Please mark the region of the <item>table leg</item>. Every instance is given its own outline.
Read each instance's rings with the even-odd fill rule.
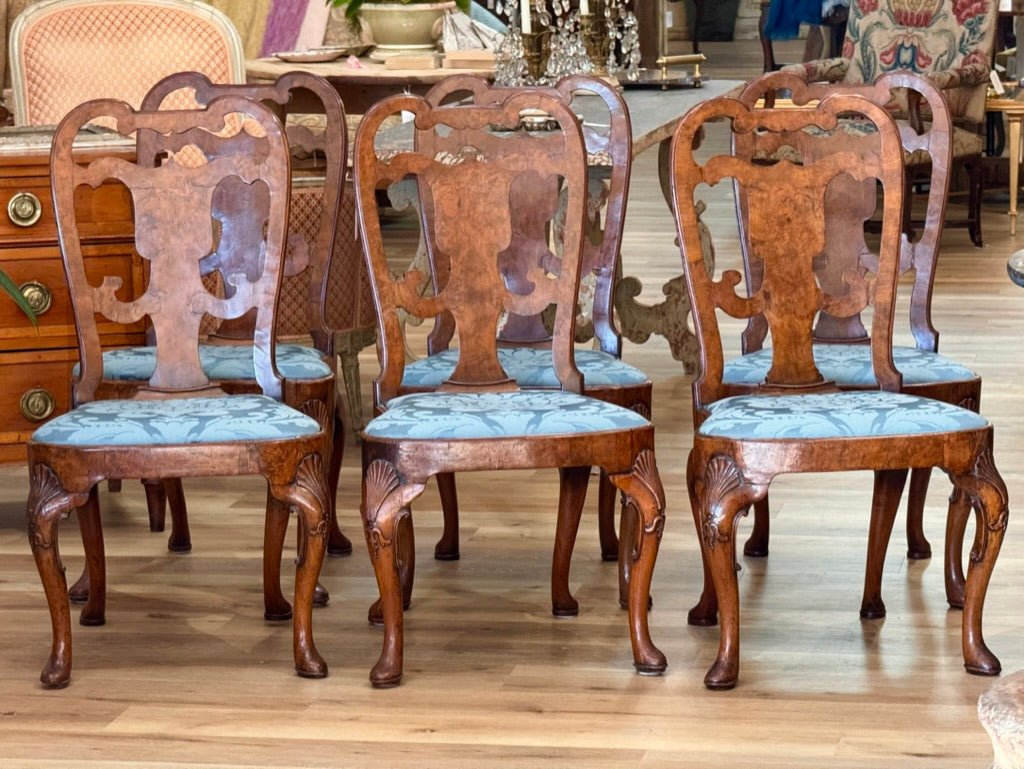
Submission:
[[[1010,165],[1009,173],[1010,177],[1009,204],[1010,232],[1011,236],[1016,234],[1018,190],[1019,176],[1021,125],[1024,116],[1020,113],[1008,113]]]
[[[680,275],[667,282],[661,289],[666,297],[665,301],[653,306],[639,304],[635,298],[642,291],[642,284],[635,277],[627,277],[620,280],[616,286],[614,294],[614,305],[622,335],[634,343],[643,343],[655,332],[668,340],[672,357],[683,364],[684,372],[688,374],[698,373],[699,355],[697,340],[688,323],[691,310],[684,277]],[[659,148],[659,175],[663,194],[671,211],[672,207],[669,183],[669,153],[671,140],[665,140]],[[710,230],[698,219],[705,264],[709,274],[713,274],[715,257]],[[701,203],[698,214],[704,210]]]

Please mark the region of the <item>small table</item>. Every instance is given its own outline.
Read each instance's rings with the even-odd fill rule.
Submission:
[[[1009,168],[1009,203],[1010,235],[1016,235],[1018,191],[1020,163],[1020,146],[1022,122],[1024,122],[1024,102],[1005,96],[991,96],[986,99],[986,111],[997,112],[1005,114],[1008,122]]]
[[[347,59],[341,58],[331,62],[296,64],[269,57],[245,61],[247,80],[252,81],[273,81],[287,72],[301,70],[320,75],[333,85],[341,96],[348,114],[363,114],[375,103],[392,94],[406,92],[424,95],[432,86],[454,74],[470,74],[490,78],[494,76],[491,70],[441,68],[425,70],[409,70],[387,69],[383,63],[364,58],[359,58],[360,68],[349,67]]]

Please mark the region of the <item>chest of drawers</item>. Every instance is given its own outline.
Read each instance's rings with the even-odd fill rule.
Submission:
[[[25,461],[24,443],[41,423],[69,409],[71,396],[70,375],[78,353],[75,326],[58,243],[49,180],[49,133],[35,130],[13,129],[0,132],[0,268],[12,279],[38,314],[38,330],[7,296],[0,294],[0,462]],[[123,278],[119,296],[128,300],[143,292],[143,272],[141,260],[133,250],[131,199],[125,188],[111,184],[94,190],[80,189],[76,201],[86,260],[97,267],[97,273],[111,274],[112,269]],[[141,323],[128,329],[112,324],[100,328],[107,344],[143,344],[145,332]],[[83,137],[78,150],[85,159],[107,140],[102,134]]]

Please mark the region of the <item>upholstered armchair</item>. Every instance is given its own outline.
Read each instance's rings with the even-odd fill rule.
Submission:
[[[852,0],[841,57],[812,61],[788,67],[784,70],[800,74],[808,80],[853,83],[872,83],[884,73],[896,70],[908,70],[925,77],[945,92],[956,126],[953,151],[955,166],[961,166],[968,173],[970,195],[967,221],[946,221],[947,226],[968,226],[974,245],[982,246],[980,220],[982,132],[985,98],[998,10],[998,0]],[[915,177],[925,170],[909,167],[907,173]]]

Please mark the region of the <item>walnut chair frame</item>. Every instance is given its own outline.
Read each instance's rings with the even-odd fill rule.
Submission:
[[[703,594],[687,618],[692,625],[721,624],[719,650],[704,680],[707,688],[726,689],[735,686],[739,670],[739,593],[734,563],[736,520],[766,494],[772,478],[783,473],[874,469],[875,496],[869,529],[869,553],[883,558],[906,468],[941,467],[977,513],[978,526],[966,581],[962,638],[965,667],[971,673],[994,675],[1001,667],[982,637],[982,606],[1009,516],[1006,488],[992,461],[992,427],[974,411],[901,392],[901,375],[894,365],[891,344],[899,266],[904,173],[899,130],[884,109],[858,95],[832,94],[814,109],[752,110],[736,99],[719,98],[694,107],[677,126],[671,152],[672,188],[685,273],[701,351],[702,375],[692,384],[697,422],[687,466],[687,483],[705,569]],[[883,190],[882,231],[875,275],[848,274],[849,296],[834,298],[819,289],[813,266],[825,243],[826,194],[830,181],[843,175],[859,180],[876,179]],[[694,142],[707,121],[730,119],[733,132],[795,132],[811,126],[827,131],[835,129],[841,116],[858,113],[877,125],[875,151],[865,147],[832,153],[798,166],[787,161],[763,166],[733,155],[714,157],[699,165],[693,155]],[[746,298],[735,293],[741,276],[729,270],[716,282],[703,269],[694,194],[699,185],[720,183],[727,176],[746,188],[747,238],[764,266],[760,291]],[[870,335],[871,361],[879,390],[841,392],[821,376],[812,355],[812,324],[821,310],[839,318],[854,313],[863,292],[873,293],[874,305]],[[729,397],[722,384],[724,363],[717,311],[742,319],[765,315],[772,337],[772,366],[757,393]],[[786,211],[787,228],[778,227],[779,211]],[[878,592],[877,586],[865,585],[865,595]],[[880,569],[867,577],[880,580]]]
[[[620,251],[632,163],[632,132],[628,109],[618,90],[596,76],[569,76],[543,91],[569,105],[581,94],[601,103],[598,127],[582,124],[588,155],[588,195],[587,226],[581,275],[592,280],[592,326],[584,336],[597,340],[598,350],[577,351],[576,357],[585,378],[584,395],[633,409],[650,420],[653,385],[643,372],[621,361],[622,339],[613,317],[613,287],[620,270]],[[542,199],[531,189],[515,197],[515,234],[504,274],[522,289],[530,285],[530,272],[539,267],[537,257],[547,255],[550,212],[533,210],[542,200],[558,200],[555,192]],[[538,387],[531,376],[539,369],[550,370],[550,358],[529,356],[537,365],[518,371],[516,358],[503,352],[525,348],[551,348],[550,316],[543,312],[530,317],[509,314],[498,333],[499,355],[510,376],[525,388]],[[455,360],[451,346],[455,328],[450,314],[440,315],[428,345],[429,358],[409,364],[406,375],[422,371],[433,375],[416,377],[413,384],[403,383],[402,392],[424,391],[441,384],[448,372],[440,370],[434,356],[441,355],[453,369]],[[509,89],[494,86],[478,76],[464,75],[447,78],[429,91],[425,98],[437,107],[463,95],[477,105],[493,104],[507,97]],[[445,561],[459,558],[458,506],[454,478],[442,473],[438,480],[444,518],[444,531],[435,548],[435,557]],[[598,518],[601,554],[604,561],[617,561],[619,551],[615,520],[615,487],[602,471],[599,483]],[[443,285],[448,267],[437,262],[441,255],[429,240],[425,243],[434,285]],[[426,130],[421,136],[436,152],[458,141],[458,136],[441,138]]]
[[[899,275],[914,271],[910,294],[908,326],[915,347],[893,347],[896,364],[903,374],[902,391],[978,411],[980,403],[982,379],[974,372],[938,354],[939,334],[932,321],[931,300],[944,220],[950,174],[952,121],[944,93],[923,77],[905,71],[883,75],[872,86],[808,84],[790,73],[773,73],[749,83],[738,98],[752,108],[764,97],[785,88],[795,105],[805,105],[831,92],[860,93],[882,108],[892,102],[895,89],[904,89],[911,101],[926,104],[932,122],[915,129],[908,123],[898,121],[904,156],[926,155],[930,174],[925,223],[912,240],[905,230],[900,239]],[[873,182],[857,183],[845,179],[835,182],[829,194],[826,222],[826,246],[817,272],[822,289],[840,295],[850,293],[843,276],[872,269],[874,257],[864,243],[864,221],[875,209],[876,191]],[[860,311],[840,317],[820,312],[814,330],[815,351],[826,362],[823,374],[842,389],[866,389],[876,386],[870,375],[870,340],[860,316],[869,297],[865,294]],[[827,136],[817,136],[802,131],[789,137],[778,133],[763,133],[761,146],[752,134],[737,135],[735,151],[746,157],[775,156],[784,144],[811,158],[838,149],[855,149],[858,142],[871,139],[842,129]],[[910,474],[906,527],[909,559],[931,558],[931,547],[924,534],[923,515],[931,468],[914,468]],[[742,338],[743,358],[726,363],[724,375],[730,395],[757,388],[745,377],[740,385],[730,373],[740,366],[767,370],[770,352],[763,347],[768,328],[763,315],[750,320]],[[961,504],[950,508],[963,517],[947,522],[945,565],[947,601],[954,609],[963,607],[964,573],[962,563],[963,538],[969,509]],[[769,516],[767,497],[754,505],[754,528],[744,547],[745,556],[760,557],[768,554]],[[762,266],[752,258],[747,238],[741,238],[748,293],[757,293],[762,281]],[[861,610],[864,617],[884,617],[885,608],[880,596],[867,597]],[[736,209],[742,231],[745,215],[741,192]],[[871,558],[868,568],[881,568],[881,562]]]
[[[335,502],[344,446],[344,433],[333,371],[333,332],[325,320],[327,285],[347,163],[347,140],[344,111],[337,91],[319,76],[302,72],[287,73],[272,84],[248,85],[214,84],[202,73],[184,72],[171,75],[158,82],[143,99],[142,111],[154,111],[190,96],[188,101],[201,108],[218,96],[233,95],[260,101],[284,116],[302,99],[324,115],[323,131],[313,131],[302,125],[285,126],[288,144],[293,157],[312,158],[316,165],[313,181],[319,182],[313,193],[321,197],[319,222],[311,241],[290,226],[281,293],[303,307],[301,327],[313,339],[314,351],[294,345],[278,344],[275,352],[283,377],[283,402],[298,409],[311,400],[321,402],[333,425],[328,475],[330,495],[328,554],[347,555],[353,548],[337,524]],[[237,370],[252,360],[253,315],[221,321],[199,349],[208,377],[229,394],[258,393],[261,387],[253,371],[242,378],[229,378],[224,369]],[[169,502],[172,524],[168,547],[173,552],[189,552],[191,543],[185,497],[180,478],[159,481],[144,478],[151,531],[163,531]],[[127,397],[147,380],[139,358],[154,356],[154,347],[109,351],[104,363],[104,390],[113,397]],[[244,261],[258,254],[250,244],[251,236],[239,231],[237,239],[222,238],[216,253],[201,262],[204,279],[240,270],[253,271]],[[265,616],[269,621],[290,619],[291,609],[272,575],[266,575]],[[72,601],[83,602],[88,596],[88,571],[71,588]],[[139,138],[139,157],[158,158],[158,149],[149,147],[154,137],[147,132]],[[299,183],[293,167],[291,220],[295,220],[295,194],[307,194],[309,178]],[[268,553],[282,545],[285,532],[268,528]],[[327,604],[330,594],[318,584],[315,604]],[[283,337],[279,308],[277,338]],[[270,521],[287,522],[287,518],[272,515]]]
[[[203,110],[136,112],[124,102],[100,99],[77,107],[57,127],[51,157],[55,212],[76,321],[81,365],[74,387],[75,408],[38,429],[28,444],[30,491],[28,506],[29,539],[46,594],[53,625],[53,647],[40,679],[50,688],[67,685],[72,670],[68,591],[57,547],[57,523],[76,511],[85,547],[90,589],[80,623],[95,626],[105,623],[105,563],[97,484],[105,479],[260,474],[268,483],[268,516],[287,516],[290,510],[298,511],[305,538],[296,569],[293,647],[296,670],[303,676],[322,677],[328,670],[312,639],[312,600],[326,544],[328,498],[325,459],[329,453],[329,417],[322,401],[311,400],[299,411],[281,403],[283,382],[274,362],[274,320],[285,246],[290,173],[287,143],[279,120],[265,107],[247,98],[223,97]],[[75,212],[75,192],[112,179],[126,185],[134,197],[136,251],[150,266],[146,293],[130,303],[118,297],[120,279],[108,276],[96,286],[86,275]],[[254,368],[263,394],[230,396],[206,377],[198,356],[199,329],[204,317],[238,318],[255,309]],[[133,323],[147,316],[155,332],[157,364],[146,386],[135,388],[127,399],[110,400],[104,390],[103,359],[97,317],[113,323]],[[84,126],[100,118],[110,122],[125,136],[148,134],[171,154],[195,146],[214,160],[192,167],[169,160],[161,165],[106,156],[80,165],[71,152],[74,138]],[[265,237],[252,245],[263,252],[262,269],[255,274],[233,273],[225,278],[236,289],[230,298],[216,298],[201,282],[199,262],[217,248],[218,235],[231,229],[230,215],[241,210]],[[259,126],[264,136],[218,136],[229,116],[239,116]],[[257,188],[265,195],[265,206],[240,206],[238,197],[251,202]]]
[[[586,200],[586,147],[579,123],[562,99],[542,90],[510,90],[503,98],[487,105],[434,106],[419,96],[396,96],[379,103],[365,115],[357,133],[355,177],[358,211],[379,319],[381,375],[375,382],[375,401],[384,408],[364,429],[362,448],[364,472],[362,514],[381,598],[370,614],[380,614],[384,627],[383,650],[369,677],[375,687],[398,685],[403,673],[403,608],[410,600],[413,571],[411,504],[433,475],[473,470],[559,468],[561,483],[552,579],[552,604],[555,615],[574,615],[579,609],[568,587],[568,567],[591,465],[603,468],[627,501],[620,542],[629,569],[628,619],[635,666],[643,674],[659,674],[666,666],[664,655],[652,644],[646,620],[650,583],[664,522],[664,493],[656,468],[652,424],[634,411],[581,395],[583,380],[574,360],[574,339]],[[398,279],[389,270],[378,216],[377,191],[412,175],[416,179],[428,241],[444,253],[448,273],[433,297],[418,292],[424,276],[415,270]],[[531,292],[505,284],[501,263],[516,236],[512,189],[523,183],[543,190],[554,175],[566,193],[563,253],[560,259],[549,252],[546,270],[533,270]],[[552,363],[561,387],[556,390],[520,390],[499,363],[496,329],[504,310],[529,318],[554,303]],[[401,395],[406,353],[398,310],[426,319],[449,313],[459,338],[459,357],[454,371],[438,390]],[[404,111],[412,114],[418,132],[440,125],[462,135],[463,151],[436,157],[422,137],[415,150],[378,158],[373,141],[385,120]],[[551,130],[531,135],[519,128],[523,109],[541,109],[552,117]],[[495,129],[503,133],[503,151],[481,151],[494,137]]]

